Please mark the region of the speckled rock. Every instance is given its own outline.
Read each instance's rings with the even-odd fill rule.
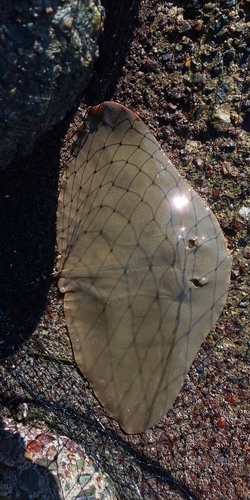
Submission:
[[[102,29],[104,12],[98,0],[54,0],[48,3],[41,0],[32,0],[23,3],[16,0],[4,3],[1,9],[0,46],[0,168],[4,168],[13,158],[17,154],[22,157],[30,153],[36,138],[43,132],[51,128],[60,121],[72,107],[76,98],[85,87],[91,75],[93,63],[98,55],[98,36]]]
[[[56,434],[49,431],[23,425],[7,418],[1,423],[0,430],[0,494],[1,500],[49,500],[57,500],[62,499],[73,500],[77,498],[88,500],[116,500],[113,486],[108,477],[101,473],[90,458],[86,454],[83,448],[67,438]]]

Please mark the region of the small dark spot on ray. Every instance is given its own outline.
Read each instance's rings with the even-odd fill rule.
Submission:
[[[203,284],[197,279],[191,279],[190,282],[194,284],[193,285],[197,288],[199,288],[203,286]]]
[[[195,247],[195,240],[193,239],[189,239],[188,242],[188,248],[190,248],[190,249]]]

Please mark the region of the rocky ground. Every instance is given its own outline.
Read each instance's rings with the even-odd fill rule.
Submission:
[[[12,166],[2,181],[1,213],[5,244],[2,254],[2,290],[1,315],[3,356],[7,358],[2,364],[0,381],[4,402],[1,416],[20,420],[27,425],[43,424],[86,446],[92,458],[113,480],[120,498],[147,499],[186,498],[204,500],[246,500],[250,495],[249,472],[249,417],[250,247],[250,169],[249,134],[250,130],[249,65],[250,2],[246,0],[171,2],[147,0],[141,2],[123,2],[123,6],[106,1],[106,29],[101,42],[100,58],[88,91],[79,101],[75,110],[62,125],[42,139],[30,159]],[[54,228],[59,166],[64,164],[70,153],[70,140],[82,120],[82,113],[87,106],[109,99],[116,100],[136,112],[147,124],[181,173],[210,206],[221,224],[233,257],[231,284],[227,303],[216,325],[203,344],[192,366],[183,388],[171,410],[154,428],[138,436],[126,436],[100,406],[74,364],[62,308],[62,298],[52,277],[55,237]],[[21,413],[24,401],[28,409],[28,416]],[[39,318],[47,300],[47,308]]]

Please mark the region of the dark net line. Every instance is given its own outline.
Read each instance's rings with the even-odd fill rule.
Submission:
[[[124,440],[117,426],[113,429],[106,413],[101,410],[101,415],[91,390],[73,362],[69,339],[66,340],[66,330],[61,309],[59,315],[53,302],[57,296],[56,284],[52,289],[52,310],[47,315],[45,321],[37,330],[31,341],[21,347],[20,351],[13,357],[3,362],[4,371],[1,376],[1,395],[3,407],[15,416],[18,412],[19,406],[24,402],[28,403],[30,414],[23,422],[30,426],[43,422],[52,429],[61,433],[82,444],[95,463],[99,464],[102,470],[108,474],[114,482],[118,496],[123,499],[133,499],[196,498],[189,492],[161,465],[160,456],[154,461],[146,454],[138,453],[132,442]],[[31,238],[27,237],[29,230],[24,217],[22,237],[24,246],[17,247],[20,252],[29,253],[24,243],[26,239],[32,250],[29,265],[32,271],[24,288],[28,292],[22,303],[19,297],[19,292],[23,285],[21,281],[11,279],[11,288],[17,291],[14,319],[1,303],[2,332],[6,331],[4,345],[20,336],[22,341],[27,341],[27,327],[23,326],[27,304],[34,290],[42,300],[37,290],[43,288],[43,294],[41,307],[42,311],[51,281],[50,274],[52,270],[51,263],[53,259],[55,238],[51,237],[49,253],[45,262],[42,255],[44,248],[44,241],[47,237],[47,220],[51,220],[50,231],[56,219],[50,216],[56,205],[56,183],[52,178],[51,155],[59,155],[56,147],[51,142],[50,150],[43,154],[35,173],[38,178],[37,185],[27,174],[23,181],[15,181],[13,189],[16,203],[16,213],[24,212],[23,191],[30,187],[35,187],[31,190],[27,214],[37,212],[35,200],[44,207],[42,231],[35,232],[36,244],[31,241],[34,237],[34,231],[31,231]],[[109,78],[109,69],[113,60],[110,56],[110,65],[106,65],[105,57],[98,65],[103,65],[103,78],[101,82],[94,80],[93,86],[89,88],[89,104],[97,104],[112,95],[113,83]],[[47,176],[51,178],[47,185],[49,196],[53,197],[54,203],[52,208],[42,202],[46,192],[46,188],[41,191],[42,179]],[[5,233],[18,231],[17,225],[8,228],[11,209],[8,205],[6,212],[2,213],[2,226],[6,220]],[[118,17],[114,16],[109,36],[116,40],[119,36],[119,23],[115,24]],[[124,9],[131,13],[131,27],[136,20],[134,16],[139,2],[132,2],[131,8],[125,5]],[[117,74],[125,55],[122,50],[117,55]],[[31,315],[29,333],[34,329],[36,322]],[[121,24],[124,18],[118,6],[117,13]],[[8,357],[10,351],[3,349],[2,359]],[[15,254],[8,261],[18,267],[19,262],[13,261]],[[37,301],[35,293],[29,308]],[[36,157],[28,163],[37,165]],[[165,427],[160,423],[158,428],[165,432]],[[33,225],[36,226],[39,219],[34,217]],[[17,166],[25,170],[25,162]],[[9,254],[6,242],[5,255]],[[60,336],[65,336],[65,341],[60,340]],[[117,7],[110,5],[109,10]],[[115,25],[115,37],[112,33]],[[19,171],[14,169],[15,176]],[[13,178],[13,170],[9,175]],[[98,94],[97,100],[94,91]],[[5,189],[2,183],[1,189]]]

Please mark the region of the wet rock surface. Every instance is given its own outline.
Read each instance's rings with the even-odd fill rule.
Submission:
[[[101,31],[103,18],[103,11],[99,1],[85,1],[80,3],[75,0],[46,2],[36,0],[20,4],[19,0],[2,4],[1,9],[0,44],[0,91],[1,95],[0,118],[0,168],[5,168],[17,153],[20,158],[31,153],[34,143],[38,136],[58,123],[72,107],[77,96],[82,92],[91,76],[93,64],[98,55],[98,35]]]
[[[83,498],[87,500],[115,500],[114,488],[106,476],[102,474],[87,455],[84,450],[66,437],[57,435],[45,429],[25,426],[10,419],[6,419],[1,423],[0,434],[0,456],[1,500],[27,500],[56,500],[62,498],[73,500],[77,498]]]

